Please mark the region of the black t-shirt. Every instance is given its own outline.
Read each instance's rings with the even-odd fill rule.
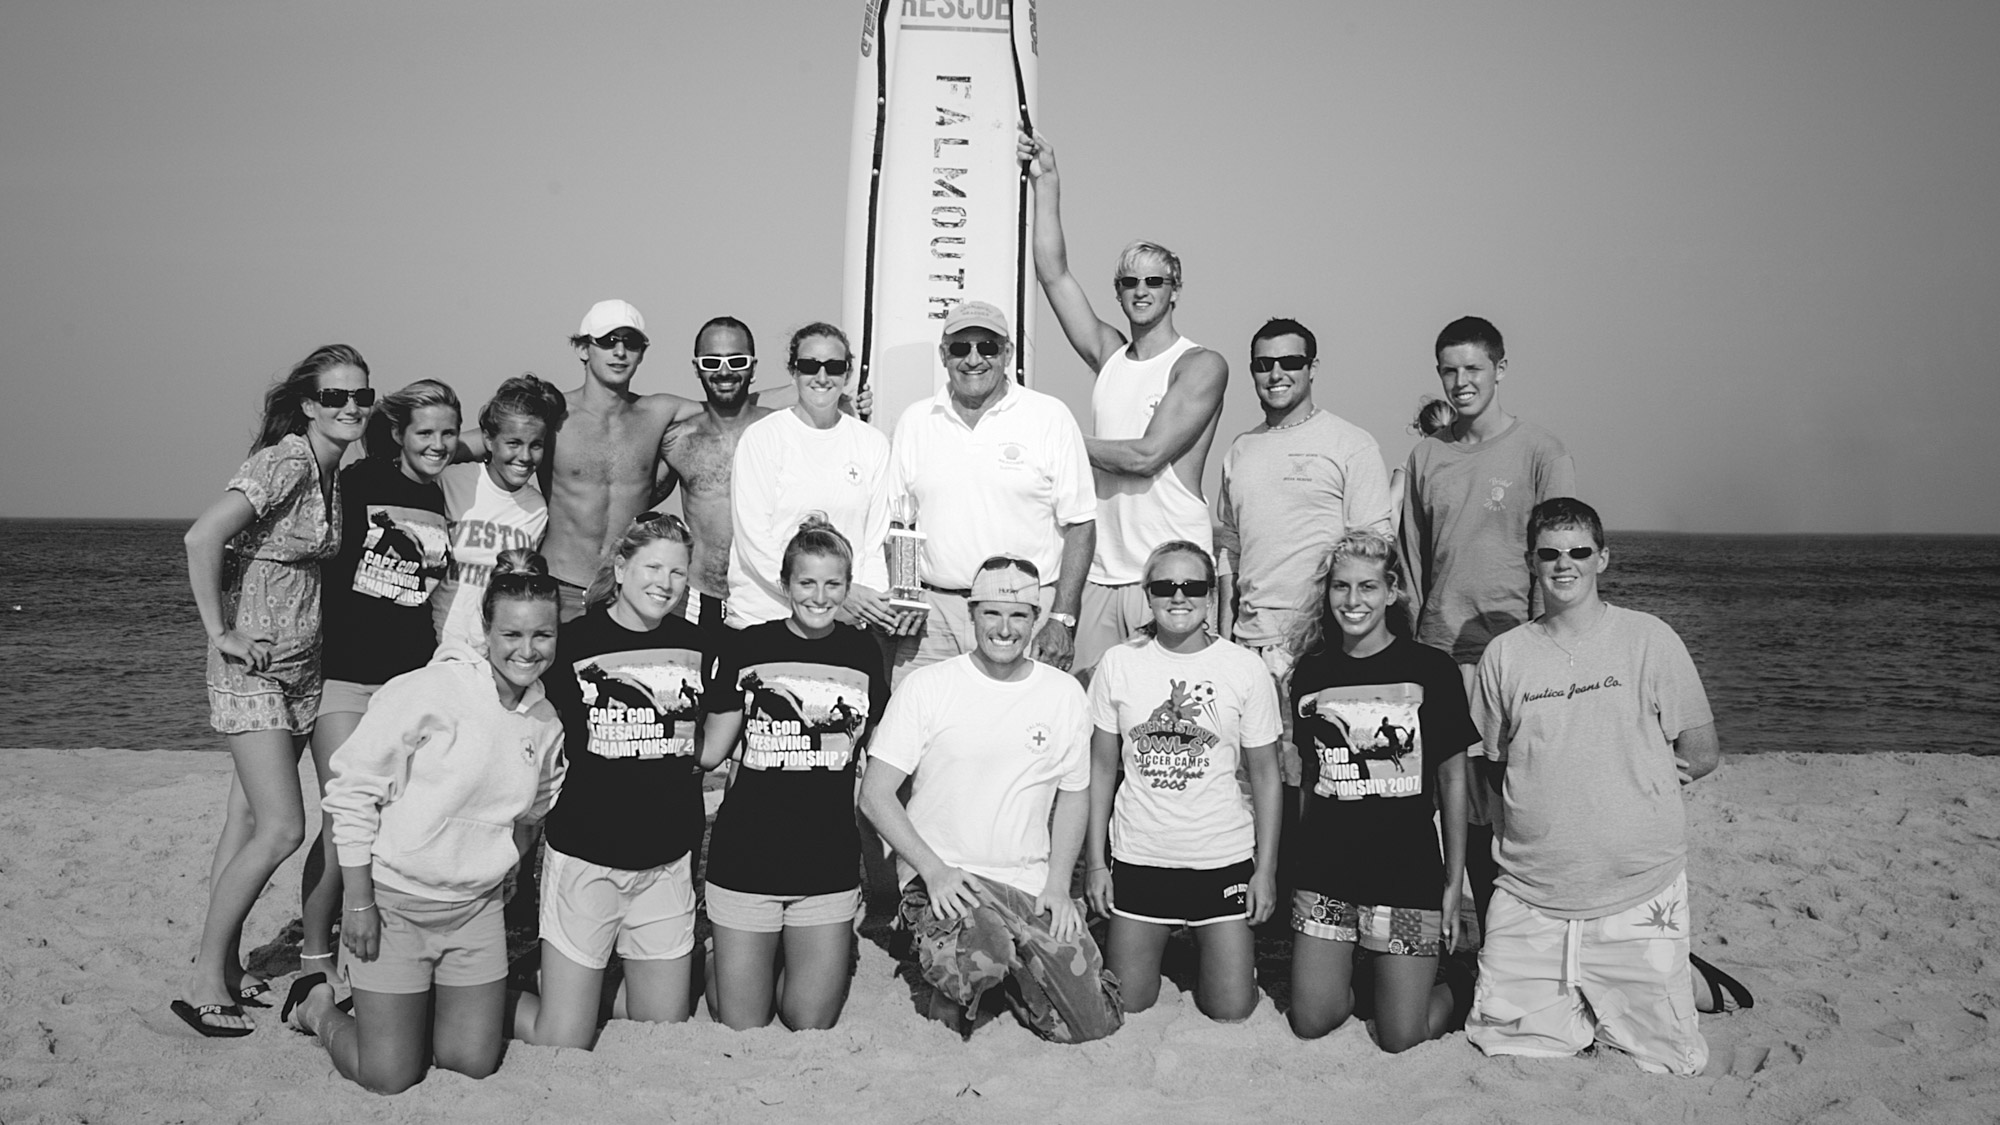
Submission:
[[[710,842],[707,876],[715,884],[745,894],[802,895],[835,893],[858,887],[860,855],[854,813],[854,789],[858,751],[881,714],[889,693],[881,648],[867,633],[842,624],[817,641],[799,637],[783,619],[754,626],[739,633],[741,665],[735,677],[745,712],[744,742],[738,771],[718,814]]]
[[[1299,660],[1292,677],[1294,728],[1304,770],[1305,804],[1298,833],[1297,885],[1352,904],[1439,910],[1446,876],[1433,820],[1438,766],[1480,740],[1470,716],[1459,669],[1449,655],[1402,637],[1371,657],[1352,658],[1340,651],[1337,638]]]
[[[555,662],[543,678],[550,699],[563,718],[567,771],[562,791],[546,822],[547,842],[555,850],[590,863],[622,870],[644,870],[674,862],[698,846],[705,826],[697,738],[706,714],[739,710],[742,702],[732,691],[712,689],[730,673],[710,634],[671,614],[652,631],[630,630],[610,618],[608,605],[600,605],[560,628]]]
[[[325,678],[377,685],[428,663],[437,644],[428,599],[449,567],[450,541],[443,492],[437,483],[420,483],[405,476],[394,457],[366,457],[342,470],[342,549],[322,566],[322,667]]]

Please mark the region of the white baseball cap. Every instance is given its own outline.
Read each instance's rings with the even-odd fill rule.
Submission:
[[[645,333],[643,317],[635,307],[624,300],[611,299],[601,301],[592,306],[581,322],[578,334],[589,337],[599,337],[621,328],[629,328]]]

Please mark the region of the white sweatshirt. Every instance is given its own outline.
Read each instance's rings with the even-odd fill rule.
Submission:
[[[499,885],[519,859],[512,835],[516,821],[538,822],[555,802],[563,779],[562,725],[539,683],[531,685],[515,709],[502,707],[491,666],[484,661],[436,663],[390,680],[375,694],[354,733],[332,754],[323,808],[328,815],[341,866],[370,865],[377,885],[432,900],[450,902],[475,900]]]

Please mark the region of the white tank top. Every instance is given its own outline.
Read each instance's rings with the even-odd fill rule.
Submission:
[[[1110,587],[1140,582],[1145,562],[1152,549],[1167,540],[1186,539],[1212,551],[1212,528],[1206,503],[1180,480],[1171,463],[1150,478],[1094,469],[1098,500],[1096,544],[1089,581]],[[1198,345],[1182,336],[1161,354],[1145,361],[1130,360],[1125,347],[1117,350],[1099,372],[1092,394],[1095,437],[1106,439],[1130,439],[1142,436],[1168,387],[1175,361]]]

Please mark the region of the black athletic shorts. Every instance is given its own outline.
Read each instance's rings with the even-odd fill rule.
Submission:
[[[1160,924],[1200,926],[1225,921],[1247,918],[1247,889],[1255,867],[1250,859],[1216,869],[1161,868],[1128,863],[1114,859],[1112,867],[1113,889],[1113,914],[1137,921]]]

